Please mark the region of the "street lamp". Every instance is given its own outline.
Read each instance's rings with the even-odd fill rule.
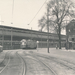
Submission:
[[[31,40],[32,38],[32,26],[31,28]],[[31,24],[26,24],[29,25]]]
[[[42,27],[41,29],[41,49],[42,47]]]
[[[11,49],[13,49],[13,44],[12,46],[13,38],[13,33],[12,35],[13,31],[13,28],[11,28]],[[11,25],[13,25],[13,22],[11,22]]]
[[[48,35],[47,42],[48,54],[49,52],[49,8],[47,8],[47,27]]]

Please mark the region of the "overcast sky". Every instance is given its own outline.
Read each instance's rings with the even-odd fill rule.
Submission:
[[[19,27],[27,29],[30,29],[32,27],[33,30],[38,30],[38,20],[42,17],[45,12],[46,4],[45,4],[38,14],[34,19],[32,22],[31,21],[38,11],[43,4],[46,0],[14,0],[14,4],[13,15],[13,24],[11,24],[12,20],[12,14],[13,0],[0,0],[0,20],[5,21],[0,23],[3,25],[17,27]],[[29,24],[30,22],[30,25],[27,24]]]
[[[43,16],[46,11],[46,4],[44,5],[38,14],[32,22],[31,21],[38,11],[43,4],[46,0],[14,0],[14,4],[13,15],[13,24],[11,24],[12,20],[12,14],[13,0],[0,0],[0,20],[5,22],[1,22],[2,25],[10,26],[22,28],[29,29],[32,27],[33,30],[39,30],[38,25],[38,20]],[[30,25],[27,24],[31,23],[30,24]]]

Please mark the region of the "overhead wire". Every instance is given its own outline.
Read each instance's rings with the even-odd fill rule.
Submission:
[[[45,1],[38,11],[32,19],[28,25],[32,24],[31,23],[38,14],[46,2],[48,0],[45,0]]]

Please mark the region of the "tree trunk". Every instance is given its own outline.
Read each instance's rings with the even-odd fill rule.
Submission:
[[[60,24],[58,25],[59,29],[58,31],[59,43],[59,49],[61,49],[61,29]]]

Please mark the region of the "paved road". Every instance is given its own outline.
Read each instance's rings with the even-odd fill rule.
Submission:
[[[58,50],[51,48],[50,49],[50,53],[47,53],[47,49],[41,48],[40,49],[32,50],[20,50],[22,49],[16,50],[6,50],[1,53],[0,54],[0,75],[75,75],[75,51],[73,50],[69,50],[61,49],[63,50]]]

